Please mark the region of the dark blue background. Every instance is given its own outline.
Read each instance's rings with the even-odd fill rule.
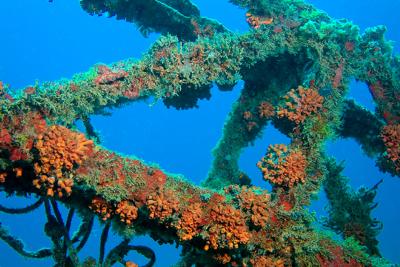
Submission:
[[[54,4],[43,0],[15,0],[11,1],[1,0],[0,5],[0,79],[16,89],[39,81],[56,80],[64,77],[69,78],[75,73],[85,71],[94,64],[100,62],[109,63],[130,57],[139,57],[158,36],[154,34],[146,39],[141,36],[133,25],[104,17],[92,17],[80,9],[79,1],[55,0]],[[233,92],[223,92],[213,89],[213,98],[209,101],[199,101],[200,108],[186,111],[177,111],[173,109],[166,109],[161,102],[135,103],[122,109],[114,110],[112,117],[94,117],[94,125],[101,133],[104,147],[126,154],[133,154],[146,160],[159,163],[162,167],[170,172],[181,173],[198,184],[206,175],[212,160],[211,151],[221,134],[223,124],[232,104],[238,96],[242,84],[238,84]],[[395,262],[400,263],[400,201],[398,195],[400,191],[400,180],[380,173],[371,159],[365,157],[357,144],[350,140],[340,140],[328,144],[328,152],[341,160],[345,160],[347,165],[345,172],[351,179],[352,186],[357,187],[361,185],[373,186],[380,178],[385,178],[377,197],[379,205],[373,214],[384,222],[384,228],[380,236],[380,247],[384,256]],[[398,12],[400,8],[400,1],[392,0],[377,1],[373,0],[338,1],[314,0],[312,2],[336,18],[344,17],[353,20],[361,29],[380,24],[388,25],[387,37],[398,42],[400,38]],[[12,216],[0,214],[0,220],[13,233],[22,238],[30,249],[37,249],[50,244],[42,231],[45,221],[43,209],[28,215]],[[195,0],[203,15],[217,19],[231,29],[240,32],[247,31],[248,27],[245,21],[244,11],[224,1]],[[255,145],[245,150],[239,164],[252,178],[255,184],[267,187],[255,165],[269,144],[280,143],[287,143],[288,139],[269,126],[265,131],[263,138],[256,141]],[[156,266],[169,266],[178,259],[179,250],[172,246],[159,246],[147,238],[139,237],[133,240],[133,244],[145,244],[155,249],[158,259]],[[35,261],[23,259],[0,241],[0,267],[13,266],[51,266],[51,261],[45,260]],[[365,85],[353,82],[350,95],[370,109],[374,107]],[[89,255],[97,256],[101,228],[97,225],[87,247],[82,252],[81,256]],[[0,197],[0,203],[12,206],[26,204],[26,199],[6,199],[3,193]],[[311,208],[322,215],[325,201],[322,193],[321,200],[314,203]],[[131,259],[144,264],[144,259],[132,252]],[[119,238],[114,236],[108,247],[118,242]],[[400,46],[395,43],[396,52]]]

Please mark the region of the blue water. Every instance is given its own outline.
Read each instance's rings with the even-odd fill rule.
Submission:
[[[32,84],[37,80],[44,81],[70,77],[75,73],[85,71],[94,64],[100,62],[109,63],[130,57],[140,57],[158,36],[154,33],[147,39],[142,37],[133,25],[104,17],[91,17],[81,9],[78,1],[56,0],[52,4],[46,1],[18,0],[0,0],[0,79],[16,88]],[[111,117],[94,117],[93,122],[96,129],[100,131],[104,146],[113,150],[128,154],[133,154],[148,161],[156,162],[170,172],[181,173],[198,184],[206,175],[211,163],[211,151],[221,134],[223,124],[232,104],[237,98],[241,88],[240,84],[231,92],[221,92],[213,88],[211,101],[200,101],[198,109],[179,111],[165,108],[162,103],[135,103],[122,109],[114,110]],[[400,179],[381,174],[374,165],[373,161],[365,156],[355,141],[342,140],[328,144],[328,152],[339,160],[346,160],[345,174],[351,178],[351,186],[356,187],[363,185],[371,186],[384,177],[384,183],[380,186],[377,198],[379,205],[373,214],[384,223],[384,228],[379,236],[381,253],[392,262],[400,263]],[[335,18],[345,17],[354,21],[362,29],[379,24],[387,25],[388,29],[387,38],[393,40],[396,52],[400,52],[400,21],[397,16],[400,9],[400,1],[394,0],[375,1],[371,0],[339,1],[313,0],[312,3],[326,11]],[[0,215],[0,222],[7,226],[10,231],[23,239],[30,249],[36,249],[50,244],[43,233],[44,217],[43,209],[30,214],[18,216]],[[231,29],[240,32],[248,30],[243,11],[225,1],[195,0],[203,15],[215,18]],[[241,167],[252,177],[255,184],[266,187],[260,176],[255,164],[262,156],[269,143],[288,143],[287,138],[279,134],[276,130],[268,128],[262,138],[256,141],[254,146],[245,150],[240,161]],[[51,266],[51,260],[25,260],[0,241],[0,267],[15,266]],[[142,237],[133,240],[134,244],[147,245],[155,249],[158,259],[156,266],[169,266],[178,260],[179,250],[169,245],[159,246],[148,238]],[[373,104],[365,86],[353,82],[350,95],[369,109],[374,109]],[[98,254],[98,243],[101,228],[97,226],[81,256]],[[0,202],[11,206],[26,203],[25,199],[6,199],[4,195],[0,195]],[[322,193],[321,199],[313,204],[312,208],[323,216],[325,203]],[[131,258],[139,263],[145,263],[144,259],[132,253]],[[118,237],[113,237],[108,247],[119,241]]]

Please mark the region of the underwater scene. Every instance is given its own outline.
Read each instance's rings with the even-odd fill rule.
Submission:
[[[0,10],[0,267],[49,266],[203,267],[222,266],[241,267],[348,266],[400,266],[400,19],[400,0],[374,1],[271,0],[1,0]]]

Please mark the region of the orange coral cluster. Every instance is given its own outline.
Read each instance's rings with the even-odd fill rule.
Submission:
[[[161,220],[162,221],[166,219],[166,218],[170,216],[179,209],[179,205],[178,201],[174,196],[173,192],[167,192],[161,192],[154,195],[149,195],[146,202],[147,207],[150,211],[149,216],[152,220],[156,218]]]
[[[123,222],[129,225],[138,217],[138,208],[132,204],[131,204],[127,201],[122,201],[118,203],[115,213],[119,215],[120,217],[121,222]]]
[[[229,255],[225,253],[226,254],[219,254],[215,256],[214,257],[216,261],[224,265],[230,262],[231,262],[231,256],[229,256]]]
[[[319,94],[317,90],[313,88],[306,88],[299,86],[296,91],[293,89],[284,97],[286,101],[286,108],[279,108],[277,113],[278,117],[285,117],[294,122],[298,124],[302,123],[307,117],[315,113],[322,108],[323,101],[323,97]]]
[[[251,222],[254,226],[265,227],[270,220],[272,214],[269,212],[270,202],[270,195],[265,192],[262,194],[257,194],[250,188],[242,187],[240,192],[237,197],[239,201],[240,206],[244,211]]]
[[[256,267],[263,267],[267,266],[280,267],[284,267],[285,265],[284,261],[281,259],[274,259],[270,257],[264,256],[256,256],[250,259],[251,266]]]
[[[204,225],[203,213],[202,206],[200,203],[194,203],[190,205],[189,205],[186,210],[183,211],[180,219],[176,225],[177,232],[180,239],[184,241],[186,240],[190,240],[196,235],[200,232],[200,226]]]
[[[229,205],[218,204],[218,205],[211,207],[209,215],[209,220],[211,224],[207,226],[207,231],[204,235],[208,236],[204,250],[208,251],[210,247],[215,250],[219,248],[222,249],[226,248],[231,249],[238,248],[240,244],[247,244],[250,238],[250,234],[246,225],[245,219],[240,211]]]
[[[125,267],[139,267],[136,263],[129,261],[128,261],[125,263]]]
[[[252,118],[252,113],[250,111],[247,111],[243,112],[243,118],[246,120],[248,120]]]
[[[13,168],[13,170],[15,174],[16,177],[22,177],[23,173],[23,169],[20,167],[15,167],[17,168]]]
[[[68,197],[72,192],[73,180],[69,178],[67,179],[57,179],[57,180],[53,177],[49,177],[45,175],[40,175],[40,178],[36,179],[33,180],[33,184],[37,189],[41,189],[45,188],[46,190],[46,195],[53,197],[56,193],[59,198],[64,197],[64,193]]]
[[[45,189],[48,196],[53,196],[56,192],[59,198],[64,195],[69,196],[72,191],[73,182],[72,178],[73,174],[72,171],[74,167],[79,165],[93,153],[93,141],[87,140],[83,134],[73,132],[66,128],[61,126],[51,126],[46,133],[42,135],[38,135],[35,147],[39,152],[39,162],[34,163],[34,171],[38,178],[33,180],[33,185],[39,189]]]
[[[89,208],[99,215],[101,215],[100,216],[104,222],[105,221],[111,217],[114,213],[113,207],[107,201],[102,198],[98,196],[97,196],[93,198],[89,206]]]
[[[264,179],[269,181],[273,184],[282,186],[290,188],[294,186],[294,184],[305,181],[306,175],[307,160],[301,151],[296,149],[290,151],[286,146],[282,144],[276,145],[270,145],[267,152],[266,156],[261,159],[256,165],[261,169]]]
[[[250,132],[254,129],[258,127],[258,125],[253,119],[253,113],[252,115],[251,111],[247,111],[243,112],[243,118],[246,124],[246,128],[248,132]]]
[[[0,173],[0,183],[4,183],[7,176],[7,173]]]
[[[264,101],[258,106],[258,113],[260,118],[263,118],[268,119],[274,116],[275,114],[275,109],[274,107],[271,103]]]
[[[273,18],[271,17],[262,17],[254,16],[254,15],[250,13],[246,13],[247,20],[246,18],[246,20],[252,28],[256,29],[260,28],[261,25],[268,25],[272,23],[273,22]]]
[[[393,125],[387,125],[383,128],[381,136],[383,140],[386,147],[386,149],[387,157],[394,163],[396,171],[400,173],[400,124],[397,124]]]
[[[121,222],[126,223],[124,224],[130,225],[137,219],[138,215],[138,209],[135,205],[128,201],[124,200],[115,205],[108,202],[100,196],[95,196],[89,205],[89,208],[99,215],[104,222],[109,219],[115,214],[119,216]]]

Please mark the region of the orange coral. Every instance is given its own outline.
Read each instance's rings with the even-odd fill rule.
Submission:
[[[62,192],[65,192],[68,197],[72,192],[73,180],[69,178],[67,179],[59,179],[57,182],[57,189],[58,197],[62,198],[63,194]]]
[[[396,124],[394,125],[387,125],[383,128],[381,136],[386,147],[387,158],[388,158],[394,163],[396,171],[400,173],[400,124]]]
[[[272,23],[273,22],[273,18],[271,17],[262,17],[254,16],[254,15],[250,13],[246,13],[247,20],[246,18],[246,20],[250,25],[252,27],[255,29],[257,29],[262,25],[268,25]]]
[[[267,266],[276,267],[283,267],[285,266],[284,261],[280,259],[276,260],[270,257],[264,256],[257,256],[251,259],[250,258],[250,263],[251,263],[253,267],[263,267]]]
[[[92,210],[96,213],[100,215],[103,221],[104,221],[110,218],[113,214],[113,208],[107,201],[102,198],[98,196],[97,196],[93,198],[89,207]]]
[[[218,262],[225,265],[226,264],[230,262],[231,260],[231,256],[229,256],[229,255],[225,253],[226,254],[219,254],[213,257],[218,261]]]
[[[63,197],[64,195],[69,196],[72,192],[73,180],[69,178],[65,179],[57,179],[53,177],[51,177],[44,175],[40,175],[39,179],[34,179],[32,183],[37,189],[45,189],[46,191],[46,195],[49,196],[53,197],[56,193],[59,198]]]
[[[120,201],[122,202],[118,203],[115,213],[119,215],[120,217],[121,222],[123,222],[129,225],[138,217],[138,208],[132,204],[131,204],[127,201]]]
[[[215,206],[211,207],[209,215],[209,220],[211,223],[211,225],[207,226],[207,233],[204,235],[208,235],[208,239],[204,248],[205,251],[211,248],[215,250],[219,248],[226,248],[231,249],[238,248],[240,244],[246,244],[250,238],[250,234],[246,225],[245,220],[242,215],[240,211],[229,205],[220,204]]]
[[[250,111],[247,111],[243,112],[243,119],[244,119],[246,124],[246,128],[248,132],[251,132],[253,129],[258,127],[258,124],[254,121],[252,120],[253,116],[253,115]]]
[[[73,132],[66,128],[61,126],[51,126],[47,132],[42,135],[38,135],[35,147],[39,152],[39,162],[34,163],[34,170],[38,178],[33,180],[33,185],[39,189],[45,189],[48,196],[53,196],[56,191],[58,196],[62,197],[64,192],[68,197],[71,193],[73,184],[72,175],[72,171],[74,167],[79,165],[93,153],[93,141],[87,140],[83,134]]]
[[[247,111],[243,112],[243,118],[246,120],[248,120],[252,118],[252,113],[250,111]]]
[[[246,213],[252,224],[255,226],[265,227],[270,220],[270,214],[269,210],[270,202],[270,195],[266,193],[262,194],[257,194],[250,188],[242,187],[241,191],[237,197],[239,201],[241,207]]]
[[[22,177],[23,173],[23,169],[20,167],[16,167],[18,168],[14,168],[13,171],[15,172],[15,176],[18,177]]]
[[[39,150],[40,158],[43,169],[53,169],[56,173],[61,172],[63,168],[71,171],[75,164],[79,165],[92,154],[93,148],[93,141],[86,139],[82,133],[76,133],[62,126],[51,126],[48,132],[43,135],[39,135],[35,147]]]
[[[146,203],[148,208],[150,212],[149,217],[153,219],[156,218],[160,219],[162,221],[164,220],[178,210],[178,203],[177,199],[173,196],[173,192],[166,192],[164,193],[159,193],[155,195],[152,195],[148,196]]]
[[[53,189],[55,185],[55,178],[46,176],[47,175],[41,175],[39,179],[34,179],[32,183],[37,189],[40,189],[45,188],[46,190],[46,195],[51,196],[51,197],[54,196],[54,189]]]
[[[178,231],[178,236],[179,236],[181,240],[191,240],[194,236],[200,232],[199,228],[202,224],[203,220],[202,216],[203,214],[202,207],[200,203],[194,203],[190,205],[189,205],[186,210],[183,211],[181,217],[176,226],[176,227]]]
[[[260,118],[263,118],[268,119],[274,116],[275,114],[275,109],[271,103],[263,101],[258,107],[258,113]]]
[[[7,178],[7,173],[0,173],[0,183],[4,183],[5,181],[6,176]]]
[[[246,127],[248,132],[250,132],[254,129],[258,127],[258,124],[256,123],[257,122],[251,121],[247,123]]]
[[[279,108],[277,113],[278,117],[285,117],[294,122],[298,124],[302,123],[307,117],[315,113],[322,108],[323,101],[323,97],[319,94],[317,90],[313,88],[304,88],[300,85],[296,90],[292,89],[284,98],[286,99],[285,108]]]
[[[293,187],[294,184],[305,181],[306,173],[307,162],[305,157],[301,151],[296,149],[290,151],[285,145],[281,144],[277,145],[270,145],[267,152],[266,156],[261,159],[256,165],[261,169],[264,179],[267,180],[276,185],[279,185],[287,187]]]
[[[251,231],[251,238],[250,243],[255,244],[260,247],[263,251],[268,252],[272,252],[275,250],[274,245],[276,245],[273,235],[271,232],[271,228],[267,230],[255,230]]]
[[[130,261],[128,261],[125,263],[125,267],[137,267],[139,266],[135,263]]]

